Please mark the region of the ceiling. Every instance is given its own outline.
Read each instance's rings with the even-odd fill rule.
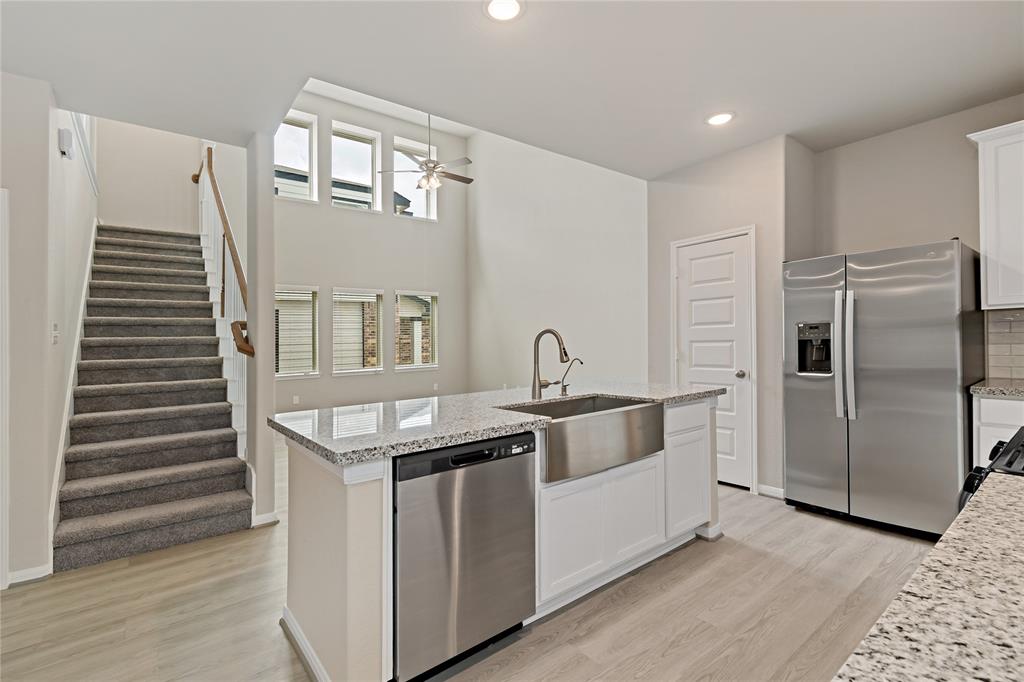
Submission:
[[[1024,91],[1024,2],[791,2],[527,2],[527,11],[517,20],[502,24],[485,17],[482,2],[4,2],[0,6],[0,60],[3,70],[51,81],[60,107],[235,144],[245,144],[253,131],[272,131],[309,76],[643,178],[654,178],[673,169],[785,132],[819,151]],[[723,109],[738,112],[734,122],[721,128],[709,128],[702,119]]]

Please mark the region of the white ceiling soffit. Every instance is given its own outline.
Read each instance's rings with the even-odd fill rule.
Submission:
[[[370,111],[423,126],[427,124],[426,113],[409,107],[316,79],[310,78],[302,89],[306,92],[352,105]],[[432,116],[431,125],[433,129],[465,138],[475,133],[476,129],[448,119]]]
[[[5,0],[0,5],[3,70],[51,81],[61,107],[235,144],[245,144],[254,130],[272,131],[310,77],[640,177],[647,178],[782,133],[791,133],[815,150],[829,148],[1024,91],[1024,2],[550,2],[531,0],[522,18],[506,23],[491,21],[476,2],[25,2]],[[736,111],[736,120],[718,129],[705,125],[705,117],[718,111]]]

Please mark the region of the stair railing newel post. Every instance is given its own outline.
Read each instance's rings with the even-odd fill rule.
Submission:
[[[209,145],[196,173],[192,175],[192,181],[198,185],[205,166],[207,176],[220,219],[222,230],[221,263],[221,316],[225,316],[226,282],[226,251],[230,251],[233,271],[244,311],[247,311],[247,284],[223,200],[215,174],[213,147]],[[254,357],[254,349],[248,336],[246,319],[231,321],[230,326],[233,340],[238,351],[250,357]]]

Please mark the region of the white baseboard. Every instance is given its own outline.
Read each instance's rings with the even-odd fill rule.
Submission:
[[[251,527],[256,528],[275,524],[279,522],[279,519],[275,511],[266,514],[256,515],[252,516]]]
[[[22,583],[35,581],[47,577],[52,574],[52,568],[50,564],[8,572],[9,586],[13,586]]]
[[[665,554],[670,552],[694,540],[696,533],[692,531],[685,533],[641,554],[609,571],[593,578],[580,585],[573,588],[564,593],[554,596],[538,605],[534,616],[525,620],[524,625],[534,622],[575,601],[600,587],[617,579]]]
[[[696,536],[706,540],[713,541],[719,539],[723,534],[722,529],[720,524],[710,525],[705,524],[695,529]]]
[[[784,489],[776,487],[758,484],[757,489],[757,493],[761,495],[779,499],[784,499]]]
[[[306,637],[302,629],[286,605],[282,613],[281,625],[293,644],[308,673],[318,682],[331,682],[328,673],[316,654],[312,646]]]

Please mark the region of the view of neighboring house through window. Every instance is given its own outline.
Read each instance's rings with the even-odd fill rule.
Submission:
[[[379,292],[364,292],[335,289],[333,293],[332,325],[333,331],[333,372],[343,372],[381,369],[380,344],[381,314],[383,294]]]
[[[398,368],[406,367],[435,366],[437,362],[437,295],[428,293],[398,292],[396,296],[395,321],[395,363]]]
[[[316,200],[314,176],[315,162],[315,116],[291,110],[288,116],[280,125],[274,139],[274,161],[275,195],[295,199]]]
[[[299,376],[316,374],[318,370],[317,315],[318,294],[316,288],[286,287],[279,287],[275,294],[275,372],[277,376]]]
[[[332,146],[332,204],[379,211],[380,205],[377,168],[379,160],[379,145],[380,133],[335,121],[333,125]]]
[[[422,175],[417,164],[405,154],[411,154],[419,158],[427,157],[427,145],[397,137],[394,140],[393,162],[395,171],[414,171],[412,172],[394,172],[394,211],[396,215],[409,216],[432,219],[436,219],[436,198],[437,190],[426,190],[418,188],[417,184]],[[434,147],[431,156],[436,156],[436,147]]]

